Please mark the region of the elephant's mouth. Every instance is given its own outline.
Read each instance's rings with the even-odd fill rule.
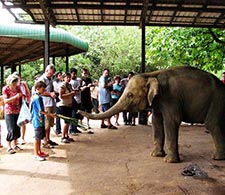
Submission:
[[[135,112],[137,112],[145,110],[146,106],[146,100],[144,100],[140,98],[139,100],[133,101],[130,105],[129,103],[128,110],[128,111]]]

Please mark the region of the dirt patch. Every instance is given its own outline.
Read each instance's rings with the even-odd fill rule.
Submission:
[[[125,126],[121,125],[118,130],[98,129],[100,121],[90,121],[95,135],[83,134],[73,138],[77,141],[69,144],[61,144],[53,149],[44,150],[50,152],[50,157],[45,162],[37,162],[33,160],[32,133],[32,128],[28,129],[28,133],[27,144],[23,146],[24,150],[13,155],[9,155],[5,153],[6,148],[0,149],[0,194],[64,194],[87,195],[160,195],[181,195],[185,194],[202,195],[208,194],[213,195],[225,195],[225,161],[215,161],[211,159],[213,149],[213,145],[211,135],[205,132],[204,126],[182,126],[180,129],[180,135],[179,142],[181,163],[173,164],[164,163],[162,158],[151,157],[150,152],[153,147],[151,126]],[[203,179],[197,179],[187,176],[181,174],[185,167],[191,164],[196,164],[209,175]],[[53,140],[59,142],[60,138],[52,134]]]

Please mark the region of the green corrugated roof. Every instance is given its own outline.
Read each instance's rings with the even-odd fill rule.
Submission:
[[[20,38],[24,38],[44,41],[45,39],[45,26],[36,25],[18,24],[10,23],[12,24],[0,24],[0,36],[13,37]],[[62,29],[52,28],[51,26],[50,31],[50,40],[51,42],[55,42],[66,43],[71,45],[84,51],[88,51],[88,43],[82,40],[70,33]]]

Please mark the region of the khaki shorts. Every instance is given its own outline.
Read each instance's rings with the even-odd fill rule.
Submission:
[[[45,129],[49,129],[54,126],[54,118],[50,117],[45,115]],[[50,113],[55,113],[55,107],[45,107],[45,112]]]

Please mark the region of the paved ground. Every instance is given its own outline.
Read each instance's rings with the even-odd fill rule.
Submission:
[[[11,195],[15,194],[20,195],[32,194],[64,195],[153,195],[161,195],[225,195],[225,161],[215,161],[211,160],[211,156],[213,148],[211,135],[206,133],[204,127],[200,126],[182,126],[180,130],[180,138],[179,145],[182,162],[177,164],[172,164],[164,163],[162,158],[154,158],[149,155],[152,148],[152,137],[151,126],[125,126],[121,125],[118,130],[103,130],[98,128],[100,121],[90,121],[95,135],[83,134],[75,138],[76,142],[68,144],[61,144],[53,149],[44,150],[50,152],[50,156],[45,162],[38,162],[33,160],[33,156],[32,135],[33,131],[31,125],[28,126],[26,139],[28,143],[23,146],[24,150],[13,155],[6,154],[6,148],[0,149],[0,194],[5,195]],[[196,164],[208,174],[208,178],[200,179],[181,175],[181,172],[191,164]],[[4,121],[1,121],[2,127],[2,141],[5,146],[5,137],[6,133]],[[52,134],[53,140],[59,142],[60,138]]]

